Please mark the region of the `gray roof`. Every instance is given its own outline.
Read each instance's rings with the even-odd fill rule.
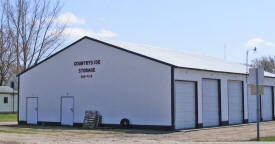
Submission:
[[[15,91],[11,88],[7,86],[0,86],[0,94],[7,94],[7,93],[11,94],[14,93],[12,92],[17,93],[17,91]]]

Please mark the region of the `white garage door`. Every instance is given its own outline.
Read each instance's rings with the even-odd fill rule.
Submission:
[[[196,119],[195,96],[195,82],[177,81],[176,80],[175,87],[175,128],[178,129],[191,128],[195,128],[196,126]]]
[[[203,87],[203,125],[205,127],[214,126],[218,126],[219,124],[219,95],[218,88],[219,88],[218,84],[218,80],[216,80],[204,79],[202,83]]]
[[[272,87],[264,87],[264,95],[261,96],[261,103],[262,117],[263,121],[267,121],[272,120]]]
[[[242,91],[242,85],[241,81],[228,81],[228,92],[229,110],[229,124],[237,124],[242,123],[243,119],[243,108]]]
[[[249,93],[248,98],[248,122],[256,122],[257,120],[256,110],[257,108],[256,97],[255,95],[251,95],[250,92],[250,86],[247,87],[249,87],[248,90],[248,95]]]

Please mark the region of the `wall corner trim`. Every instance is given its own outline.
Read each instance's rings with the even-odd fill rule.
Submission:
[[[175,128],[175,107],[174,102],[175,104],[174,88],[174,68],[175,67],[171,66],[171,125],[174,130]]]

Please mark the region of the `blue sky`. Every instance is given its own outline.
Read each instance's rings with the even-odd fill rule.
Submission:
[[[245,51],[257,45],[258,52],[253,55],[252,51],[249,55],[251,59],[262,56],[275,56],[275,7],[275,0],[227,0],[229,1],[213,0],[123,0],[62,0],[63,7],[60,20],[70,17],[68,29],[72,35],[69,41],[75,40],[84,35],[96,36],[108,39],[145,44],[166,48],[177,49],[189,52],[202,54],[217,57],[231,61],[244,63],[245,59]],[[226,52],[226,56],[224,58],[224,52]]]

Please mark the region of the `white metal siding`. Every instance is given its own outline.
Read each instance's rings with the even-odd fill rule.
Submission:
[[[264,87],[264,95],[261,96],[261,103],[262,117],[263,121],[267,121],[272,120],[272,89],[270,88],[273,88],[268,86]]]
[[[216,80],[204,79],[202,83],[203,85],[203,126],[205,127],[214,126],[218,126],[219,124],[219,100],[218,95],[219,97],[218,90],[218,80]]]
[[[195,100],[195,82],[177,81],[175,83],[175,128],[178,129],[190,128],[194,128],[196,127],[196,123]]]
[[[60,110],[61,100],[61,96],[74,96],[74,123],[82,123],[85,115],[85,110],[97,110],[103,117],[102,122],[105,124],[119,124],[121,119],[128,118],[131,124],[142,125],[158,125],[171,126],[171,67],[115,48],[90,40],[84,39],[32,69],[20,75],[20,104],[19,121],[26,121],[26,113],[25,109],[26,104],[25,99],[26,96],[38,96],[39,100],[38,121],[56,122],[60,122],[61,114]],[[87,66],[96,68],[92,78],[81,78],[77,68],[83,68],[74,66],[75,61],[95,60],[100,59],[102,64]]]
[[[243,110],[242,93],[242,85],[241,81],[228,81],[228,91],[229,109],[229,124],[237,124],[242,123],[243,119]]]

